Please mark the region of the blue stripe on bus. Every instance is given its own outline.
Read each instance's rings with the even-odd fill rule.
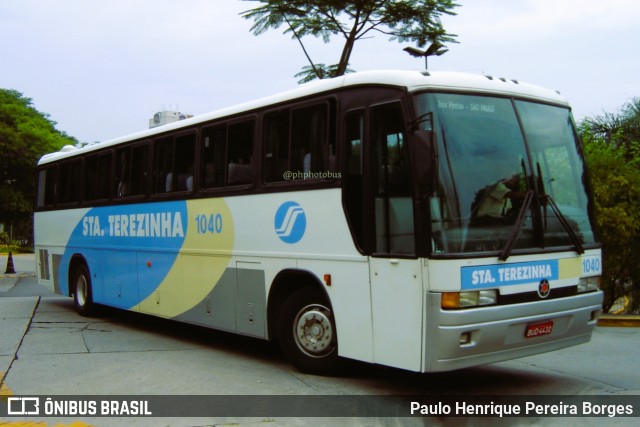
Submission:
[[[184,242],[188,226],[187,205],[185,201],[125,205],[94,208],[88,211],[74,229],[66,245],[59,276],[60,287],[63,292],[68,289],[67,267],[73,255],[79,253],[85,257],[92,275],[95,301],[124,308],[132,308],[148,297],[160,284],[172,267]],[[138,272],[145,268],[143,283],[138,283],[137,287],[130,285],[137,282]]]

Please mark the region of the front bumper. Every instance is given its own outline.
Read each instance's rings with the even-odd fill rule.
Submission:
[[[601,310],[603,295],[601,291],[557,299],[518,304],[458,310],[441,310],[441,293],[426,293],[426,325],[423,355],[423,372],[444,371],[452,370],[513,359],[568,347],[589,341]],[[525,332],[528,325],[548,321],[553,321],[553,328],[550,334],[525,339]],[[466,339],[461,343],[463,333]]]

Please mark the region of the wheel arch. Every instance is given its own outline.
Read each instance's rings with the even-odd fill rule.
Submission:
[[[267,314],[268,336],[271,340],[278,338],[278,327],[279,315],[286,299],[295,291],[303,287],[313,288],[321,293],[329,307],[333,311],[329,295],[320,279],[313,273],[307,270],[299,269],[286,269],[279,272],[273,280],[270,289],[267,304]]]

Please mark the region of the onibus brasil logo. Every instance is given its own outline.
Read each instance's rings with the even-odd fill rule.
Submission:
[[[276,212],[274,220],[274,226],[276,234],[283,242],[290,244],[296,243],[302,239],[306,229],[306,216],[303,208],[298,203],[291,201],[282,203]]]

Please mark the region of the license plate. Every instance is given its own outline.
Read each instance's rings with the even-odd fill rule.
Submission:
[[[525,338],[531,338],[551,334],[553,327],[553,321],[547,321],[541,323],[531,324],[527,326],[525,333]]]

